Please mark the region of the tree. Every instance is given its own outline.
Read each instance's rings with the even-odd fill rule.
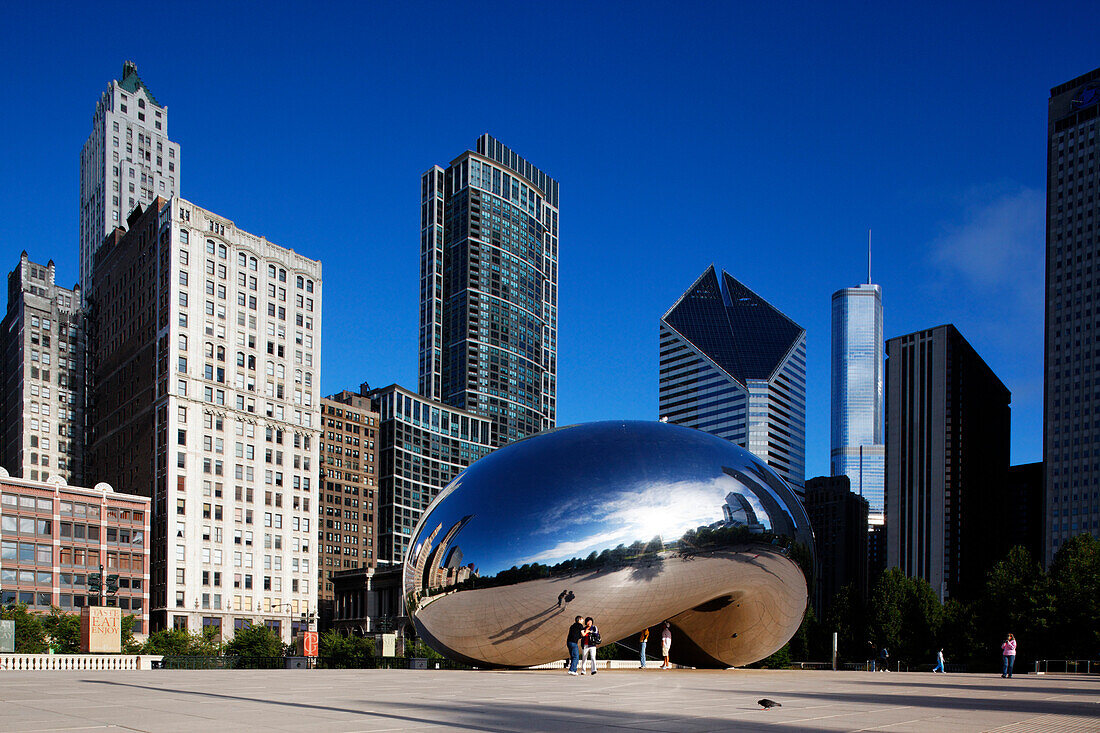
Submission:
[[[892,568],[881,574],[872,589],[870,604],[870,629],[875,643],[880,647],[885,646],[890,650],[891,660],[904,660],[913,665],[933,657],[943,618],[943,607],[929,584],[923,579],[906,577],[899,568]]]
[[[1050,583],[1053,599],[1052,619],[1054,640],[1047,657],[1068,659],[1087,658],[1100,654],[1100,624],[1096,623],[1100,615],[1100,541],[1090,535],[1083,534],[1066,541],[1057,552],[1050,567]]]
[[[215,656],[221,653],[222,645],[216,641],[216,628],[208,627],[203,634],[192,634],[183,629],[166,629],[151,634],[141,649],[143,653],[167,656]]]
[[[265,658],[282,656],[283,647],[279,636],[270,628],[264,625],[250,625],[236,631],[234,637],[225,647],[226,653],[236,655],[245,658]]]
[[[853,587],[849,585],[842,588],[832,600],[822,630],[825,633],[837,632],[838,636],[838,654],[841,660],[862,662],[868,659],[868,642],[871,636],[867,619],[868,614],[867,605],[861,594]],[[831,639],[829,645],[831,650]]]
[[[324,665],[329,668],[372,668],[376,666],[375,657],[375,646],[374,639],[367,637],[345,636],[333,631],[329,631],[320,635],[319,642],[319,655],[324,661]]]
[[[884,646],[897,653],[900,647],[906,578],[899,568],[891,568],[880,575],[871,591],[869,607],[869,629],[874,643],[880,648]]]
[[[81,631],[80,618],[75,614],[66,613],[57,607],[52,607],[49,614],[41,617],[42,626],[51,640],[51,646],[56,653],[67,654],[80,652]]]
[[[750,668],[779,669],[786,669],[790,667],[791,661],[790,644],[788,643],[768,657],[753,664],[747,665]]]
[[[0,610],[0,618],[15,621],[15,652],[27,654],[45,653],[48,648],[46,631],[38,615],[28,612],[26,604],[12,604]]]
[[[999,645],[1008,632],[1027,642],[1020,649],[1021,657],[1049,646],[1053,613],[1053,601],[1049,579],[1039,564],[1024,547],[1018,546],[1011,549],[1007,555],[988,572],[984,592],[977,605],[975,622],[976,634],[971,652],[973,661],[979,668],[999,665],[1000,652]]]
[[[142,644],[135,639],[133,632],[136,616],[131,614],[122,617],[121,625],[122,631],[122,652],[125,654],[138,654],[142,653]]]

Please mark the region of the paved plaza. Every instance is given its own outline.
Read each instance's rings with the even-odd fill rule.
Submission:
[[[1100,731],[1100,678],[1028,676],[1003,681],[998,675],[959,675],[794,671],[613,670],[582,678],[549,671],[317,671],[155,671],[139,672],[0,672],[0,731],[50,731],[292,731],[327,732],[419,730],[497,731],[776,731],[929,731],[1023,733]],[[763,712],[754,702],[765,695],[784,706]]]

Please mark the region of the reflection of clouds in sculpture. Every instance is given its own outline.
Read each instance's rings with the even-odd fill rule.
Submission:
[[[679,538],[684,532],[714,521],[715,505],[721,504],[723,496],[734,482],[727,476],[718,476],[707,482],[685,481],[654,485],[637,485],[629,488],[617,499],[603,504],[596,494],[585,501],[586,506],[575,506],[577,517],[587,517],[600,527],[609,530],[562,542],[538,554],[516,560],[519,564],[536,562],[556,563],[620,544],[628,544],[638,539],[660,537],[667,542]]]
[[[780,648],[797,628],[806,607],[808,577],[813,566],[813,542],[806,515],[790,487],[759,459],[730,443],[696,430],[654,422],[605,422],[546,432],[504,447],[471,466],[428,507],[412,536],[404,568],[404,600],[420,634],[443,653],[478,665],[525,666],[561,658],[566,630],[576,613],[597,617],[607,642],[628,637],[670,618],[679,641],[673,647],[674,660],[698,666],[741,665],[764,657]]]

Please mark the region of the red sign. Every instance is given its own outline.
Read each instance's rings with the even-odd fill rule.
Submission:
[[[315,657],[319,656],[319,640],[317,631],[307,631],[302,632],[303,638],[303,656],[310,657]]]

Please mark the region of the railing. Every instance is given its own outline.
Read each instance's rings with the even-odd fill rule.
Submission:
[[[288,667],[288,659],[298,659],[291,657],[243,657],[235,655],[219,656],[180,656],[170,655],[164,657],[159,664],[153,666],[157,669],[186,670],[235,669],[283,669]]]
[[[621,660],[598,659],[595,666],[599,670],[624,669],[638,669],[641,661],[637,659]],[[560,670],[568,668],[569,660],[565,659],[557,661],[525,668],[532,670]],[[646,669],[658,669],[662,662],[658,660],[647,660]],[[683,665],[671,664],[672,668],[679,669],[694,669]],[[578,662],[578,670],[582,663]]]
[[[1100,660],[1087,660],[1035,660],[1034,674],[1100,674]]]
[[[143,670],[152,669],[153,665],[160,662],[161,657],[153,655],[73,654],[0,654],[0,671],[28,671],[32,670],[51,671],[88,671]]]
[[[443,658],[411,657],[398,657],[394,656],[380,657],[371,657],[350,658],[318,657],[316,667],[323,669],[431,669],[465,670],[476,669],[469,665]]]
[[[847,671],[872,671],[871,662],[848,662],[839,665],[839,669]],[[891,664],[886,665],[886,671],[895,672],[909,672],[909,663],[898,661]],[[961,665],[946,665],[949,667],[956,667],[950,671],[965,671],[965,666]],[[874,671],[884,671],[882,663],[876,661]],[[926,670],[921,668],[914,668],[914,671],[930,671],[933,665],[929,663]],[[824,668],[832,668],[830,664]]]

